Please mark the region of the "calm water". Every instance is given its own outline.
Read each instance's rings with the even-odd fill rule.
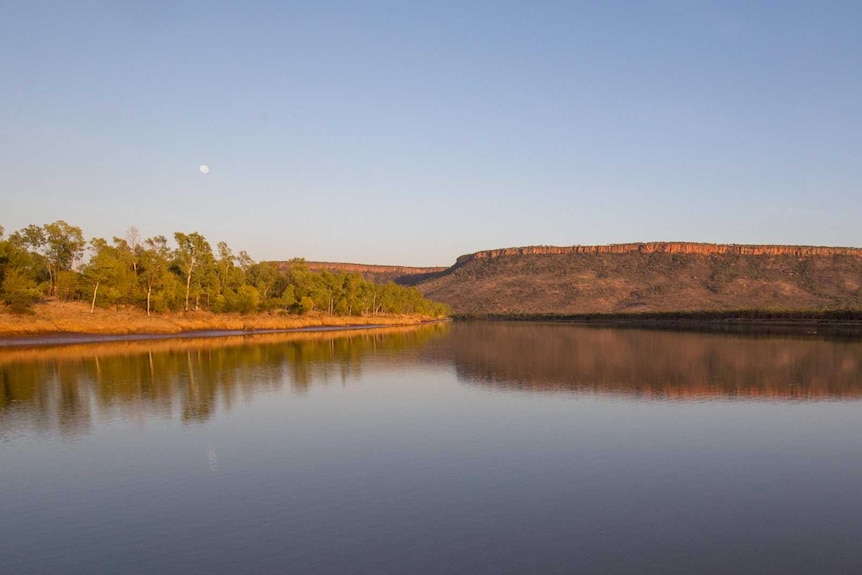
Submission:
[[[0,573],[859,573],[862,563],[862,342],[807,338],[766,338],[535,324],[466,323],[407,330],[114,343],[31,349],[0,349]]]

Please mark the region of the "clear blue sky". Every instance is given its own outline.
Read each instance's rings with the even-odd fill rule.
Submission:
[[[122,235],[133,225],[145,236],[196,231],[260,259],[292,258],[414,265],[449,265],[460,254],[482,249],[535,244],[563,245],[672,240],[862,246],[862,2],[664,0],[571,2],[444,1],[392,2],[65,1],[0,1],[0,222],[8,231],[61,219],[82,227],[87,237]]]

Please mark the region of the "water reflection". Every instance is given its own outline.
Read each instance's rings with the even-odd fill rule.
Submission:
[[[150,342],[0,351],[0,553],[4,573],[487,573],[690,573],[705,570],[716,573],[860,573],[858,542],[862,530],[861,463],[858,438],[862,432],[859,342],[584,328],[570,325],[458,323],[422,329]],[[741,398],[773,398],[779,401],[737,401]]]
[[[87,433],[95,416],[119,416],[127,420],[139,420],[147,416],[178,417],[186,422],[206,421],[219,409],[228,409],[239,400],[249,399],[257,393],[279,390],[287,386],[296,394],[306,394],[312,385],[326,385],[333,381],[344,383],[361,375],[363,363],[369,361],[403,361],[430,340],[446,332],[448,325],[436,324],[417,328],[391,328],[342,332],[268,334],[221,338],[118,342],[46,348],[0,350],[0,434],[27,428],[42,431],[60,430],[67,437]]]
[[[536,392],[579,392],[625,394],[645,398],[695,399],[741,397],[747,398],[798,399],[862,398],[862,341],[782,337],[749,337],[699,333],[581,327],[573,325],[475,322],[455,325],[446,341],[461,379],[479,386]]]
[[[152,416],[176,419],[189,423],[208,421],[218,410],[225,410],[258,394],[288,389],[298,396],[335,382],[345,385],[360,378],[364,366],[374,365],[375,369],[401,369],[409,362],[455,370],[460,381],[487,390],[624,395],[644,399],[766,398],[775,400],[854,399],[862,398],[862,342],[782,337],[757,338],[726,335],[580,327],[571,325],[477,322],[333,333],[273,334],[226,338],[144,341],[0,350],[0,438],[24,431],[58,431],[69,437],[88,433],[95,421],[113,418],[141,422]]]

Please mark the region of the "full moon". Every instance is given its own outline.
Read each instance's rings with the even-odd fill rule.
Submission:
[[[209,173],[209,169],[208,165],[201,165],[199,169],[199,171],[203,174],[207,174]]]

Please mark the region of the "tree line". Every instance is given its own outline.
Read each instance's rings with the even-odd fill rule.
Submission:
[[[0,225],[0,299],[11,311],[24,312],[43,299],[87,301],[91,307],[135,306],[151,313],[203,310],[219,313],[230,312],[249,313],[264,312],[300,314],[319,312],[336,315],[418,314],[441,317],[449,312],[447,306],[426,300],[418,290],[390,283],[375,284],[354,273],[315,272],[309,269],[304,260],[294,259],[282,265],[267,261],[256,262],[243,250],[236,255],[225,242],[218,242],[214,251],[206,238],[198,232],[173,234],[172,242],[163,234],[143,239],[135,228],[130,228],[124,237],[85,239],[81,229],[61,220],[48,224],[27,226],[6,236]]]

